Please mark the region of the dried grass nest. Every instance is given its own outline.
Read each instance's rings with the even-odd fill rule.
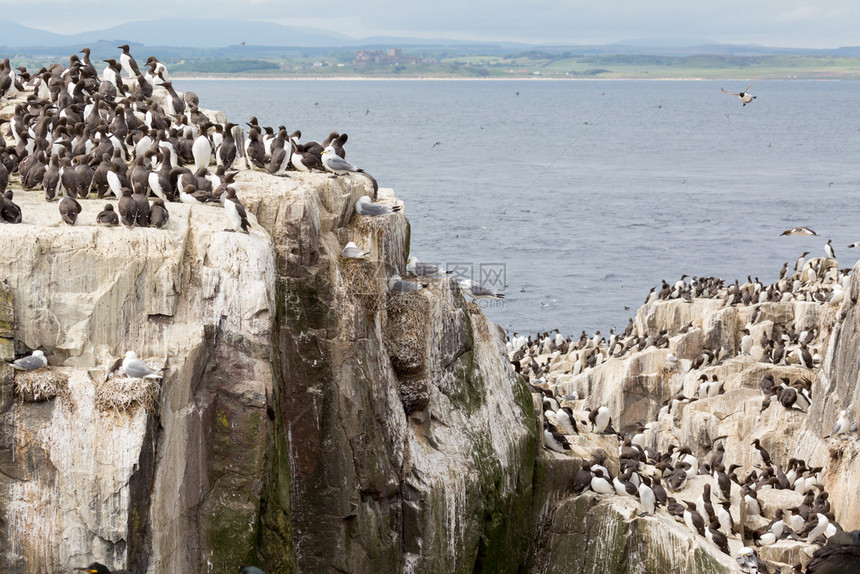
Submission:
[[[158,379],[146,378],[133,378],[122,376],[117,376],[109,379],[97,385],[95,399],[95,406],[102,411],[130,412],[142,406],[148,413],[154,413],[158,404],[162,382]]]
[[[386,286],[380,264],[363,259],[353,259],[343,258],[340,271],[347,293],[362,304],[365,309],[371,313],[375,313],[383,299]]]
[[[386,217],[369,217],[356,214],[355,216],[357,220],[355,223],[355,227],[359,235],[364,236],[371,236],[381,237],[389,227],[389,223]]]
[[[68,377],[64,374],[49,368],[41,368],[30,371],[16,371],[13,384],[15,394],[25,402],[42,402],[50,400],[57,396],[68,397]]]

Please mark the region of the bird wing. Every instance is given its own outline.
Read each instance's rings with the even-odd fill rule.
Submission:
[[[750,92],[749,91],[755,81],[755,77],[752,82],[749,85],[744,91],[744,93]]]
[[[328,167],[333,170],[348,171],[357,171],[356,166],[345,160],[335,155],[329,158],[327,153],[326,155],[327,159],[326,162]]]
[[[738,96],[739,98],[740,94],[738,93],[733,93],[729,92],[722,88],[721,87],[721,91],[725,94],[733,96]]]

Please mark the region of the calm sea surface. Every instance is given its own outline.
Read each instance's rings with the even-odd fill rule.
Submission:
[[[845,246],[860,239],[860,83],[848,81],[756,81],[751,91],[758,98],[747,107],[719,90],[743,91],[748,81],[325,81],[188,80],[176,82],[178,89],[196,91],[204,107],[223,110],[237,124],[256,114],[261,123],[302,130],[304,139],[322,140],[331,131],[348,132],[347,157],[403,198],[412,227],[412,251],[419,259],[472,269],[475,278],[499,286],[499,271],[504,270],[505,301],[485,308],[485,313],[510,332],[529,333],[557,328],[566,334],[623,327],[654,285],[679,279],[681,274],[745,279],[748,274],[768,282],[775,280],[784,261],[794,261],[803,250],[822,257],[827,239],[832,239],[841,266],[852,266],[860,255]],[[796,225],[812,226],[822,237],[779,237],[783,230]]]

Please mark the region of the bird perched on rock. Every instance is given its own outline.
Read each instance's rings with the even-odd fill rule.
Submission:
[[[102,564],[97,562],[92,562],[89,566],[82,568],[76,568],[73,570],[84,572],[88,574],[132,574],[129,570],[124,569],[118,570],[111,570],[106,566]]]
[[[164,201],[161,197],[157,197],[152,200],[150,208],[150,225],[159,229],[161,229],[167,222],[169,218],[169,214]]]
[[[151,368],[138,358],[134,351],[127,351],[124,355],[120,371],[128,377],[135,378],[162,378],[161,372]]]
[[[742,572],[753,572],[753,573],[766,571],[766,567],[757,554],[754,548],[744,546],[735,557],[740,567]]]
[[[389,289],[394,292],[406,292],[417,291],[427,287],[429,284],[402,280],[401,276],[396,274],[389,279]]]
[[[75,225],[79,214],[82,210],[82,205],[77,201],[75,192],[71,190],[68,190],[66,195],[61,199],[58,205],[58,210],[62,219],[62,221],[69,225]]]
[[[828,258],[832,259],[836,259],[835,252],[832,245],[832,240],[829,239],[827,243],[824,248],[825,252],[826,253]]]
[[[228,219],[234,228],[225,231],[231,231],[249,233],[249,224],[246,212],[244,207],[236,195],[235,189],[228,186],[224,203],[225,211]]]
[[[117,205],[120,219],[123,224],[128,227],[134,226],[137,218],[138,203],[132,198],[132,190],[127,187],[123,187]]]
[[[363,216],[374,216],[387,215],[401,210],[401,206],[397,205],[393,206],[382,205],[373,203],[369,196],[362,196],[356,201],[355,208],[356,213]]]
[[[108,203],[101,212],[97,215],[96,220],[97,224],[105,226],[115,226],[119,224],[119,216],[114,210],[113,205]]]
[[[830,433],[823,438],[828,438],[837,436],[841,434],[849,432],[851,424],[850,420],[847,417],[847,410],[841,410],[838,415],[837,419]]]
[[[22,212],[20,207],[13,202],[13,193],[11,189],[7,189],[0,197],[0,219],[7,223],[16,224],[21,223],[22,219]]]
[[[452,272],[444,270],[441,266],[422,262],[419,261],[416,256],[411,256],[408,261],[406,268],[409,273],[416,277],[429,276],[443,276]]]
[[[346,244],[341,253],[341,257],[346,258],[359,259],[363,259],[369,257],[369,252],[360,249],[354,242],[351,241]]]
[[[30,356],[23,357],[12,362],[10,365],[13,369],[21,371],[30,371],[42,368],[47,366],[47,361],[42,350],[36,348]]]
[[[474,281],[467,279],[458,282],[459,287],[465,294],[470,296],[473,300],[480,299],[504,299],[505,295],[503,293],[499,293]]]
[[[592,430],[597,433],[602,433],[611,422],[611,416],[609,408],[605,406],[600,406],[600,407],[593,409],[589,412],[588,419],[592,424]]]
[[[333,174],[332,177],[336,177],[340,175],[357,172],[363,172],[360,168],[340,157],[332,146],[328,146],[322,151],[321,160],[324,168]]]

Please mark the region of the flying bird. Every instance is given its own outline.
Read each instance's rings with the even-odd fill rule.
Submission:
[[[755,80],[753,80],[747,88],[739,93],[733,93],[729,92],[722,88],[721,87],[721,91],[725,94],[739,97],[744,106],[752,102],[753,99],[756,99],[756,96],[750,95],[749,91],[753,84]]]
[[[810,228],[798,226],[784,231],[781,234],[781,236],[816,236],[820,235]]]

